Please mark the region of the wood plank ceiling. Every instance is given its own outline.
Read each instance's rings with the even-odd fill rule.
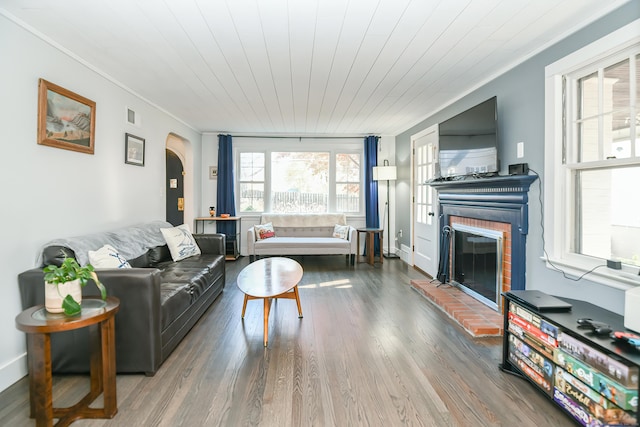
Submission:
[[[200,131],[290,135],[344,135],[363,134],[396,135],[480,85],[627,1],[573,0],[183,0],[0,0],[0,13],[75,56],[103,74]],[[73,91],[72,83],[55,81]]]

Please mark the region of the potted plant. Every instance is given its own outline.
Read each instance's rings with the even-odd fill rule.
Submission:
[[[106,290],[103,284],[99,280],[91,264],[81,267],[75,259],[66,257],[60,266],[50,265],[44,268],[45,292],[45,306],[46,310],[52,313],[58,313],[63,312],[67,315],[71,316],[79,314],[81,310],[80,304],[82,299],[81,288],[85,286],[88,280],[93,280],[100,291],[102,299],[106,300]]]

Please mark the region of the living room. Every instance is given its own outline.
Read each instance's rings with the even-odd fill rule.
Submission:
[[[228,129],[202,130],[192,125],[187,118],[174,116],[170,105],[158,106],[130,90],[114,76],[105,76],[98,65],[86,62],[68,46],[61,46],[7,12],[0,13],[0,55],[7,62],[1,71],[4,102],[2,109],[5,152],[15,159],[5,161],[6,176],[18,185],[7,191],[3,216],[8,228],[2,253],[4,262],[0,320],[3,342],[0,352],[0,392],[27,375],[25,335],[15,328],[14,318],[22,310],[17,281],[18,274],[35,266],[38,251],[43,244],[54,238],[92,233],[163,218],[165,210],[165,148],[174,147],[183,154],[187,174],[185,178],[185,222],[192,223],[194,218],[206,214],[209,206],[215,205],[215,181],[209,179],[209,167],[217,163],[217,134]],[[500,148],[501,172],[506,174],[508,165],[525,162],[540,175],[543,187],[547,181],[545,93],[545,67],[631,24],[637,25],[639,14],[638,1],[615,2],[608,13],[576,29],[576,22],[566,22],[571,33],[525,58],[504,66],[493,78],[464,93],[458,93],[452,84],[450,97],[440,110],[424,112],[423,119],[393,135],[381,135],[378,159],[388,158],[398,171],[392,194],[392,237],[404,231],[398,238],[398,248],[411,247],[412,218],[407,207],[411,205],[411,137],[493,96],[498,97],[502,144]],[[543,233],[541,223],[550,224],[539,201],[541,193],[536,181],[529,191],[529,229],[526,245],[526,287],[565,297],[582,299],[619,314],[624,314],[624,294],[630,282],[616,279],[615,272],[595,279],[590,275],[576,282],[547,265],[543,258],[548,245],[555,244],[556,237]],[[37,127],[38,81],[41,77],[96,101],[95,154],[91,155],[41,146],[36,143]],[[125,133],[142,134],[146,141],[144,168],[123,162]],[[142,119],[140,127],[127,125],[125,119],[126,108],[132,108]],[[525,143],[524,157],[518,157],[516,144],[519,140]],[[364,218],[354,218],[356,226],[363,226]],[[154,78],[148,69],[139,78]],[[572,270],[572,278],[579,276],[583,270]],[[563,230],[557,230],[556,235],[564,236]],[[11,210],[9,200],[17,207]]]

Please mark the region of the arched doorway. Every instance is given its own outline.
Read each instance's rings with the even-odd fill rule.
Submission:
[[[195,208],[194,182],[193,157],[193,148],[191,142],[174,133],[168,133],[166,141],[166,170],[165,185],[166,207],[167,213],[166,220],[172,224],[176,221],[182,221],[177,224],[193,224]],[[168,163],[170,160],[175,161],[174,156],[181,162],[179,167],[176,160],[175,172]],[[179,180],[174,184],[179,188],[170,188],[172,185],[171,179]],[[182,197],[181,210],[178,207],[178,198]],[[173,213],[181,212],[174,217],[169,216],[170,209]],[[181,195],[177,190],[181,190]]]
[[[175,226],[180,225],[184,223],[184,169],[182,161],[177,154],[166,148],[166,220]]]

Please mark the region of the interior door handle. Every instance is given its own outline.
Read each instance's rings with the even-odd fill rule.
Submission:
[[[435,215],[434,212],[428,212],[429,217],[430,216],[434,216]]]

